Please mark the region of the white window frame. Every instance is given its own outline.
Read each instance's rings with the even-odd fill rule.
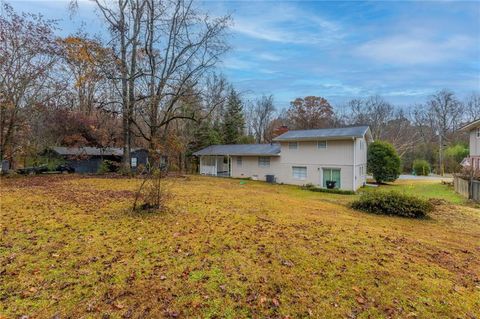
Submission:
[[[305,166],[292,166],[292,177],[297,180],[306,180],[307,178],[307,167]],[[299,175],[298,173],[298,169],[301,169],[302,172]],[[297,168],[297,173],[296,171]],[[303,173],[304,171],[304,175]]]
[[[289,145],[289,149],[298,149],[298,142],[289,142],[288,145]]]
[[[236,163],[238,167],[241,167],[243,165],[243,161],[242,156],[237,156]]]
[[[258,166],[261,167],[270,167],[270,157],[266,156],[261,156],[259,157],[258,158]]]
[[[327,149],[328,145],[328,144],[327,140],[319,140],[321,141],[317,141],[317,148],[320,149]],[[324,147],[320,147],[320,143],[324,143],[325,145]]]
[[[131,166],[132,168],[136,168],[138,163],[138,161],[137,157],[132,157],[131,160]]]
[[[364,141],[362,140],[360,140],[360,150],[363,150],[364,148]]]

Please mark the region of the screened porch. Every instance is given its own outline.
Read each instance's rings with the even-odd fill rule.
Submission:
[[[200,156],[200,174],[203,175],[216,176],[220,176],[231,177],[231,160],[230,156],[224,156],[220,155],[218,156]]]

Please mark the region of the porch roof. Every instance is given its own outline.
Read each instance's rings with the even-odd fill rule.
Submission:
[[[280,144],[272,143],[274,144],[243,144],[221,145],[211,145],[203,149],[192,154],[196,156],[221,155],[246,156],[278,156],[280,152]]]

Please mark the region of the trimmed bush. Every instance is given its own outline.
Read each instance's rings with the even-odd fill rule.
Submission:
[[[367,167],[368,171],[372,173],[373,177],[377,183],[388,182],[393,182],[399,177],[401,169],[401,165],[400,158],[392,145],[386,142],[379,141],[375,141],[369,145],[368,150],[367,163]]]
[[[430,172],[430,167],[429,163],[425,160],[420,160],[418,159],[413,162],[413,168],[415,172],[416,175],[421,176],[428,176]]]
[[[351,207],[355,209],[371,213],[378,214],[392,215],[404,217],[417,218],[422,218],[427,216],[427,214],[433,210],[433,206],[429,201],[413,196],[402,193],[391,191],[393,192],[385,192],[379,191],[377,192],[371,192],[362,194],[360,198],[352,203]]]

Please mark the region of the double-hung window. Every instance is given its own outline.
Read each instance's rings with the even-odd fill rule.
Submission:
[[[292,168],[292,175],[294,179],[301,180],[305,180],[307,176],[307,169],[306,167],[294,166]]]
[[[321,141],[318,141],[317,144],[317,148],[320,149],[326,149],[327,147],[327,141],[325,140]]]
[[[261,167],[270,167],[270,157],[259,157],[258,160],[258,166]]]
[[[298,143],[296,142],[289,142],[289,149],[297,149],[298,147]]]
[[[242,166],[242,158],[243,157],[239,156],[237,158],[237,166],[240,166],[238,167]]]
[[[479,138],[480,138],[480,128],[477,128],[476,133],[476,137]]]

